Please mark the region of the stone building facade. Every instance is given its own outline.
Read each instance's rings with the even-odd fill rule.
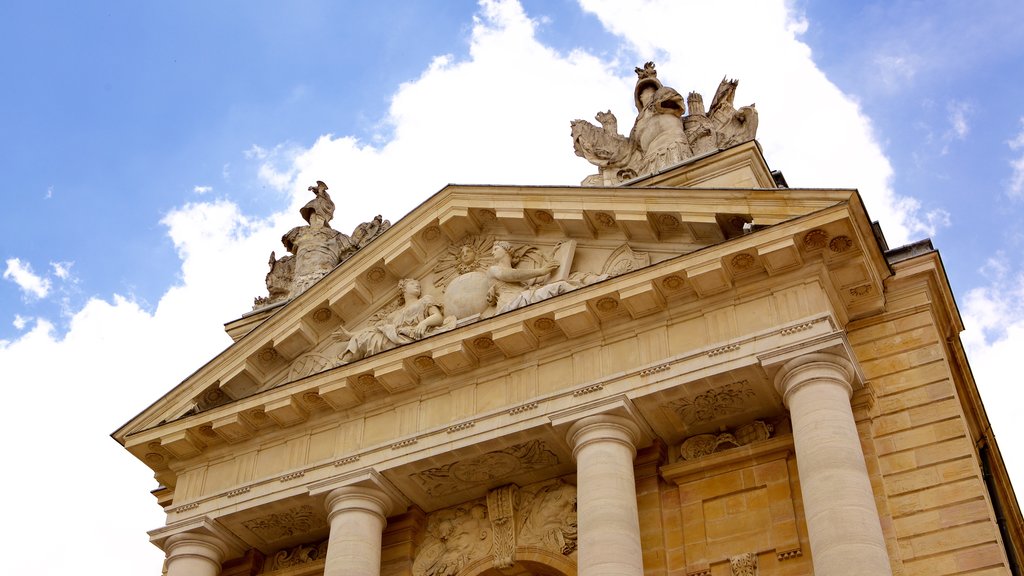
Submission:
[[[573,122],[574,146],[600,170],[580,187],[447,186],[392,226],[378,217],[347,235],[329,228],[335,204],[320,181],[299,225],[283,238],[288,256],[272,257],[267,292],[252,312],[225,326],[235,343],[112,435],[154,471],[167,522],[149,535],[166,553],[165,573],[172,576],[259,575],[461,576],[480,575],[874,575],[1017,574],[1024,540],[1021,516],[957,334],[963,329],[939,256],[927,241],[890,250],[854,190],[793,189],[769,169],[755,140],[756,111],[731,106],[736,81],[724,81],[706,113],[699,93],[683,97],[659,83],[652,65],[638,69],[636,125],[628,137],[618,134],[610,112],[597,115],[602,126]]]

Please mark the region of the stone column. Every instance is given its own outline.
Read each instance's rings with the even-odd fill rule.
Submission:
[[[830,354],[813,353],[788,361],[776,376],[775,385],[791,415],[796,456],[815,574],[826,576],[871,576],[892,575],[890,563],[850,401],[852,396],[853,366],[844,358]]]
[[[327,494],[326,501],[330,531],[324,576],[379,576],[381,567],[381,551],[382,533],[392,506],[391,499],[379,489],[355,486],[347,486],[333,490]]]
[[[640,430],[632,421],[622,417],[607,415],[584,417],[572,425],[566,434],[577,464],[578,571],[580,575],[595,576],[643,576],[643,565],[633,464]]]
[[[167,576],[218,576],[221,572],[222,563],[227,555],[227,546],[218,538],[203,534],[192,532],[186,532],[170,536],[163,545],[166,555],[165,567]]]

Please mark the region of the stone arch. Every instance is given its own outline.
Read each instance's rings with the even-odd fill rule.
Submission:
[[[544,549],[533,547],[517,547],[515,554],[515,564],[510,568],[499,570],[493,567],[494,555],[489,555],[472,562],[459,572],[458,576],[577,576],[577,565],[573,559]]]

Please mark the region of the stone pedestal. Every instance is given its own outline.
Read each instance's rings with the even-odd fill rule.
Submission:
[[[813,353],[786,362],[776,377],[775,384],[791,414],[796,457],[815,574],[831,576],[876,576],[891,575],[891,568],[851,406],[853,367],[846,359],[831,354]]]
[[[330,526],[330,535],[325,565],[324,576],[379,576],[381,567],[381,553],[382,533],[392,506],[391,499],[382,491],[372,488],[349,486],[333,490],[327,495],[325,504],[327,509]]]
[[[588,576],[642,576],[644,572],[640,536],[633,464],[640,432],[637,426],[630,420],[615,416],[600,415],[583,418],[571,426],[567,434],[577,466],[578,571]]]
[[[212,536],[191,532],[171,535],[164,544],[166,555],[166,576],[218,576],[221,572],[222,563],[227,555],[227,546],[219,539]]]

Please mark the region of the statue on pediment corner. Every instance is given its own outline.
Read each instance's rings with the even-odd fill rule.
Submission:
[[[419,340],[429,335],[449,330],[455,327],[457,320],[455,316],[445,315],[442,304],[435,296],[422,294],[420,282],[415,279],[407,278],[399,281],[398,286],[402,294],[397,302],[397,307],[388,310],[372,319],[369,325],[353,333],[341,326],[332,336],[336,341],[346,343],[343,351],[338,354],[338,365],[346,364],[409,343]]]
[[[272,251],[269,264],[270,270],[265,278],[269,296],[254,298],[254,310],[290,299],[300,294],[389,228],[391,223],[378,215],[371,221],[359,224],[350,237],[328,226],[334,215],[335,204],[328,193],[328,186],[322,181],[317,181],[315,185],[308,188],[315,196],[298,211],[307,225],[294,227],[282,236],[282,243],[290,254],[278,259]]]
[[[638,77],[634,90],[634,100],[638,113],[628,138],[617,132],[617,119],[609,110],[596,115],[600,128],[582,119],[570,122],[574,152],[599,168],[599,173],[585,178],[581,184],[599,186],[612,185],[667,169],[687,159],[753,139],[756,135],[757,113],[753,105],[734,109],[733,100],[738,81],[722,79],[709,111],[705,112],[701,95],[691,91],[686,100],[674,89],[659,82],[654,62],[647,62],[643,67],[635,69]]]

